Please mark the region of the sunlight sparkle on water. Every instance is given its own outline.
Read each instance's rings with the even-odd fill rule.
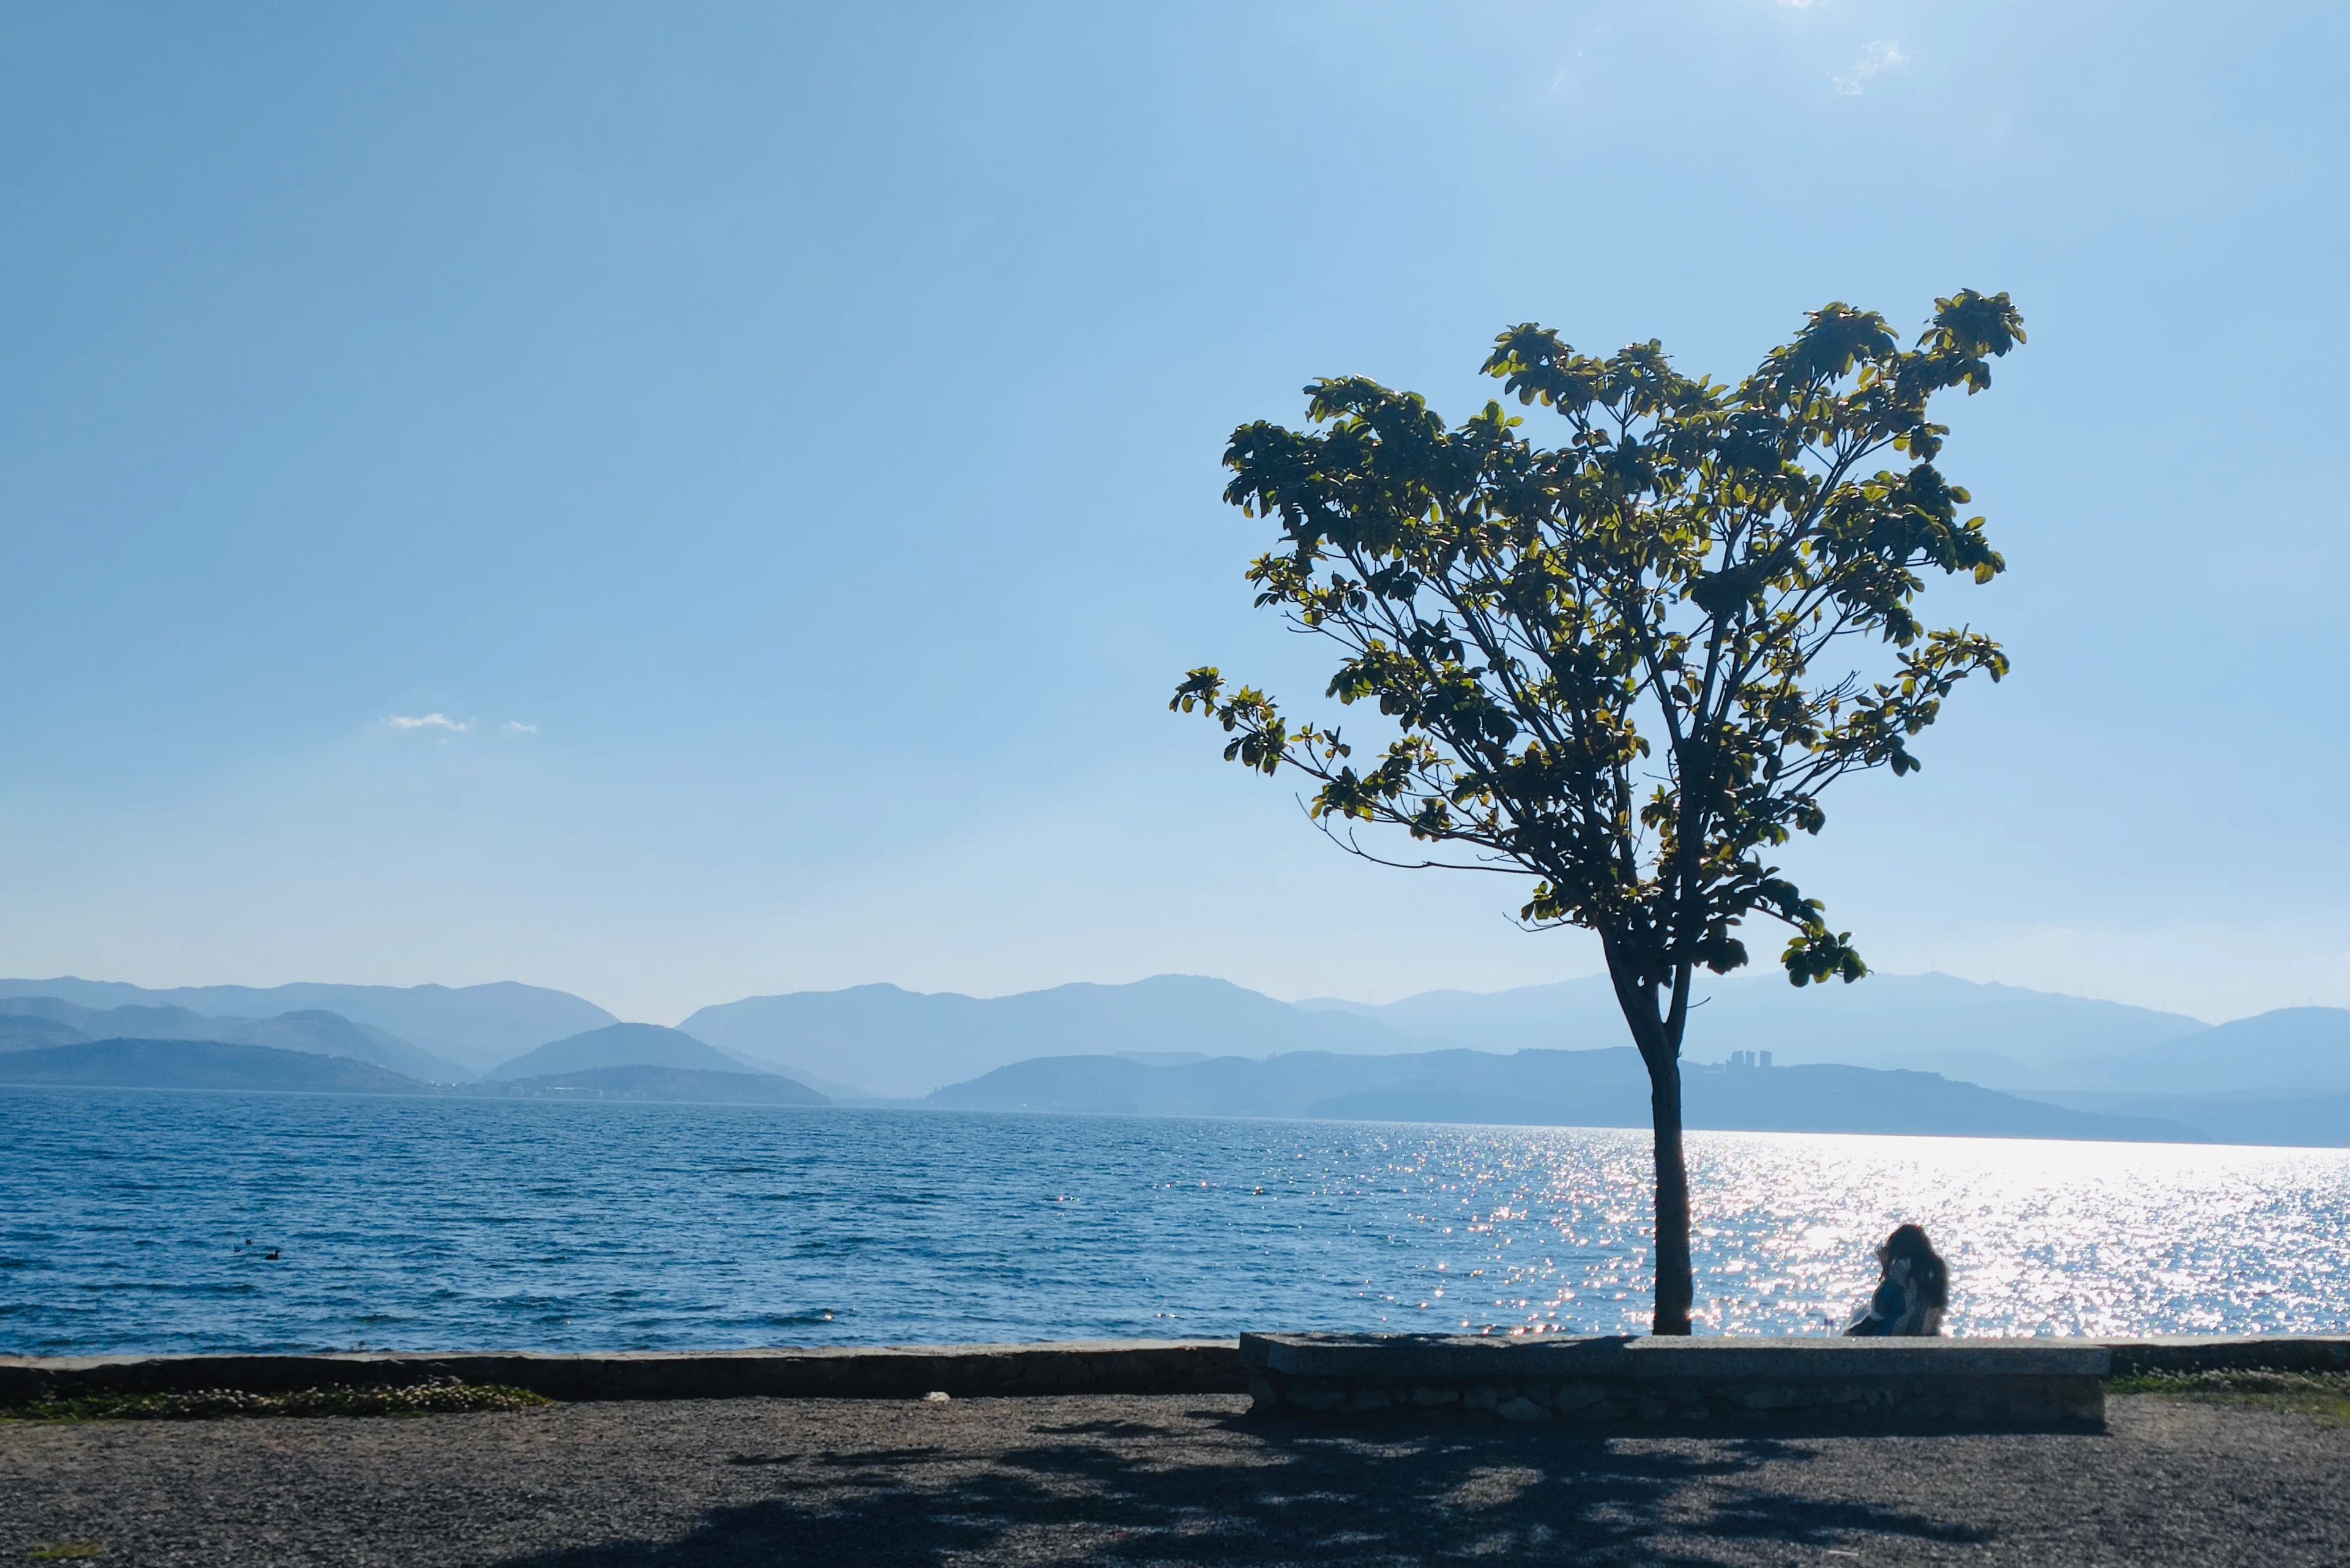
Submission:
[[[0,1354],[494,1346],[576,1350],[1216,1335],[1253,1329],[1592,1334],[1642,1330],[1649,1296],[1648,1136],[1636,1132],[496,1101],[0,1090]],[[2350,1152],[1707,1132],[1690,1136],[1700,1332],[1822,1334],[1843,1323],[1874,1283],[1873,1246],[1900,1220],[1923,1222],[1953,1265],[1952,1332],[1968,1334],[2350,1332]]]

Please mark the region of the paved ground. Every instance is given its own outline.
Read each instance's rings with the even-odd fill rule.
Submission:
[[[765,1401],[567,1406],[513,1415],[0,1427],[0,1564],[22,1561],[41,1542],[96,1541],[110,1563],[599,1565],[994,1563],[1419,1563],[1488,1557],[1515,1563],[1826,1564],[2350,1564],[2350,1432],[2271,1412],[2117,1398],[2108,1436],[1607,1439],[1561,1430],[1477,1428],[1322,1429],[1252,1422],[1239,1398],[1192,1397],[899,1402]]]

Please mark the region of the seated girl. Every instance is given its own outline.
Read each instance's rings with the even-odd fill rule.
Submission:
[[[1877,1251],[1883,1274],[1869,1303],[1843,1332],[1848,1336],[1913,1336],[1939,1334],[1948,1298],[1948,1268],[1918,1225],[1904,1223]]]

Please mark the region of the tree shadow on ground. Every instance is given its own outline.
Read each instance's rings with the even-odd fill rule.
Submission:
[[[1440,1563],[1466,1559],[1710,1565],[1785,1561],[1786,1547],[1835,1550],[1878,1562],[1913,1554],[1918,1546],[1977,1544],[1985,1533],[1964,1523],[1763,1486],[1755,1474],[1766,1465],[1808,1464],[1808,1448],[1765,1438],[1630,1444],[1588,1434],[1472,1428],[1339,1432],[1216,1414],[1186,1425],[1112,1421],[1028,1428],[1006,1449],[899,1449],[731,1457],[731,1463],[759,1463],[770,1497],[710,1511],[691,1531],[669,1541],[613,1542],[514,1559],[513,1568],[600,1568],[627,1563],[669,1568],[764,1562],[916,1565],[950,1560],[1229,1565]]]

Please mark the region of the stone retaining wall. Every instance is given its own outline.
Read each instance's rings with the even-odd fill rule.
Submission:
[[[489,1354],[367,1354],[41,1359],[0,1357],[0,1405],[101,1393],[142,1393],[226,1388],[265,1393],[323,1386],[410,1385],[436,1377],[520,1387],[558,1400],[784,1397],[917,1397],[934,1390],[959,1397],[1067,1393],[1150,1394],[1241,1392],[1244,1386],[1236,1346],[1231,1341],[1104,1341],[1037,1345],[588,1355]]]
[[[2217,1370],[2350,1371],[2350,1339],[2283,1336],[2132,1340],[1599,1339],[1249,1334],[1239,1341],[1104,1341],[1035,1345],[581,1355],[452,1353],[0,1359],[0,1406],[93,1394],[232,1389],[265,1393],[332,1386],[403,1386],[438,1377],[522,1387],[557,1400],[779,1397],[914,1398],[935,1390],[957,1396],[1252,1393],[1260,1414],[1330,1419],[1407,1415],[1621,1425],[1717,1425],[1744,1419],[2022,1428],[2095,1427],[2102,1419],[2105,1377]]]
[[[2129,1341],[2097,1341],[2109,1352],[2112,1376],[2224,1371],[2350,1372],[2350,1338],[2294,1335],[2235,1336],[2183,1336]]]
[[[1251,1334],[1241,1339],[1242,1360],[1258,1414],[1323,1419],[1370,1418],[1404,1414],[1619,1426],[1700,1427],[1738,1422],[1981,1429],[2095,1429],[2104,1423],[2105,1378],[2145,1370],[2350,1366],[2350,1342],[2305,1340],[2095,1341],[1946,1339],[1538,1339],[1452,1336]]]

